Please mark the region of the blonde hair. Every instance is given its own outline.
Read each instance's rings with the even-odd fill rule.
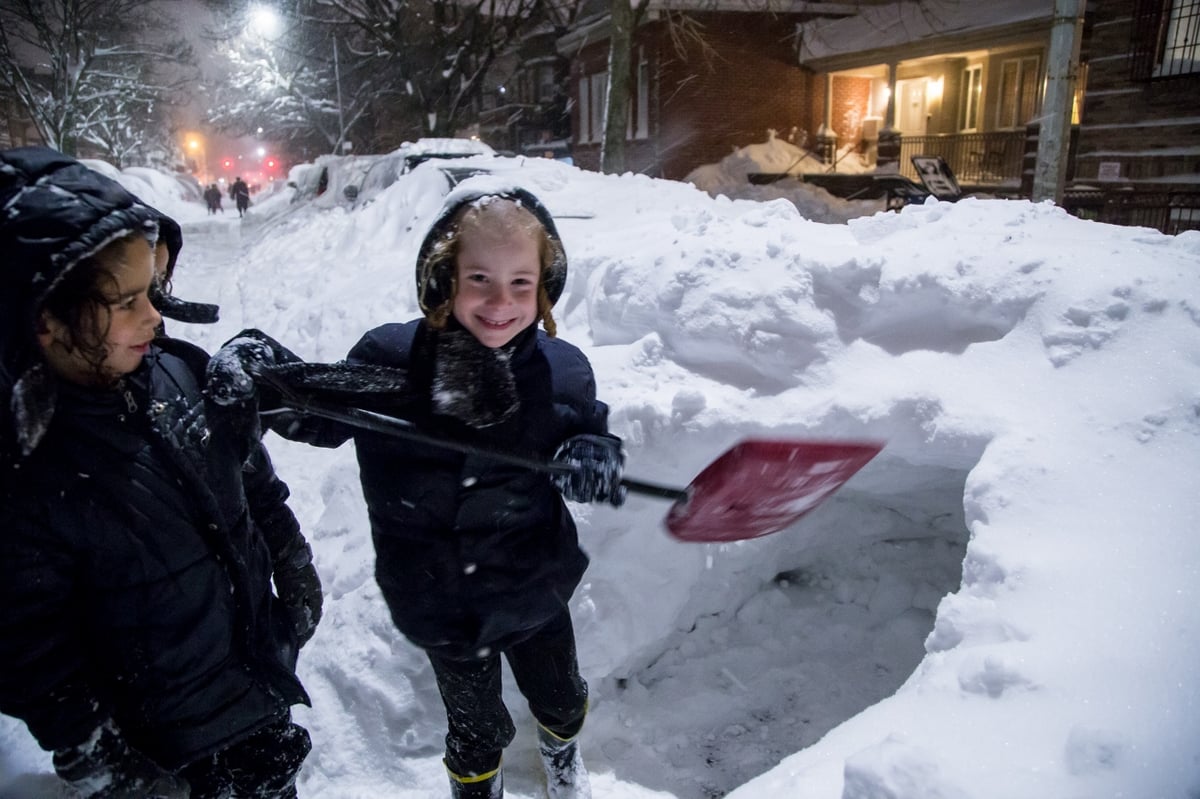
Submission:
[[[498,196],[487,196],[466,204],[455,215],[448,232],[432,245],[423,270],[428,282],[444,270],[449,276],[450,291],[445,300],[435,308],[429,309],[426,315],[429,327],[439,330],[444,329],[450,316],[458,289],[457,260],[463,234],[467,232],[476,232],[491,236],[511,235],[514,231],[527,233],[537,241],[540,268],[537,296],[538,318],[549,336],[555,337],[557,330],[551,311],[552,305],[546,287],[547,279],[555,264],[564,258],[560,243],[549,235],[546,229],[534,214],[518,201]]]

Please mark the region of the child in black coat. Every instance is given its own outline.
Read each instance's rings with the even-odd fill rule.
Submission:
[[[0,416],[0,663],[0,712],[22,719],[77,795],[99,799],[184,794],[199,799],[296,796],[294,780],[310,747],[308,733],[290,720],[290,706],[309,700],[295,675],[296,655],[320,616],[320,590],[308,548],[251,420],[209,405],[201,391],[207,356],[191,345],[154,338],[161,317],[150,301],[159,215],[115,183],[49,148],[23,148],[0,152],[1,249]]]
[[[371,329],[349,352],[347,363],[391,368],[406,374],[404,392],[385,401],[362,394],[354,402],[413,422],[423,433],[477,449],[472,455],[310,418],[275,417],[271,428],[288,437],[330,447],[354,438],[377,557],[376,576],[398,629],[429,655],[448,717],[445,758],[454,799],[502,796],[501,755],[516,733],[501,696],[501,655],[505,657],[538,725],[539,746],[553,799],[590,798],[590,787],[576,741],[587,710],[587,687],[579,672],[568,602],[589,561],[578,543],[575,525],[564,500],[623,502],[621,441],[607,432],[607,407],[597,400],[592,369],[581,351],[557,337],[551,310],[567,279],[565,254],[550,214],[529,191],[490,183],[486,178],[465,182],[453,192],[418,253],[417,284],[423,319]],[[288,360],[290,354],[260,333],[248,331],[215,356],[213,364]],[[558,478],[488,458],[486,449],[572,463],[576,471]],[[223,386],[249,385],[243,375],[212,375]]]

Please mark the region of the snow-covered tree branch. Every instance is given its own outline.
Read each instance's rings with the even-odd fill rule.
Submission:
[[[29,118],[46,144],[74,155],[81,141],[92,143],[118,164],[154,142],[159,145],[167,133],[167,122],[161,114],[173,89],[165,77],[164,66],[189,63],[190,50],[186,44],[169,36],[166,19],[152,9],[152,0],[7,0],[0,9],[0,84]]]

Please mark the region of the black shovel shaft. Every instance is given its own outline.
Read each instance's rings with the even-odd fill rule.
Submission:
[[[318,400],[287,397],[288,408],[299,413],[321,417],[385,435],[393,436],[474,456],[478,456],[548,474],[571,474],[574,470],[570,465],[475,446],[438,437],[424,432],[406,420],[355,407],[334,406]],[[623,477],[621,483],[626,489],[635,493],[678,501],[689,498],[686,490]]]

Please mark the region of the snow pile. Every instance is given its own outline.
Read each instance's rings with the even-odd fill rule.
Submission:
[[[594,560],[573,602],[583,671],[592,686],[592,709],[582,742],[598,799],[849,798],[1184,797],[1200,794],[1199,581],[1200,460],[1200,233],[1175,236],[1080,221],[1049,204],[974,199],[916,206],[832,225],[806,221],[792,202],[716,199],[687,184],[595,174],[541,159],[514,168],[512,177],[541,198],[556,217],[572,267],[556,312],[560,334],[589,354],[633,476],[680,486],[742,437],[883,439],[888,447],[831,500],[788,531],[738,544],[702,545],[674,541],[661,530],[667,503],[633,495],[624,508],[578,507],[581,538]],[[302,776],[301,796],[323,799],[444,798],[442,708],[425,658],[395,633],[373,580],[373,554],[352,450],[319,451],[271,437],[269,445],[315,551],[327,595],[325,619],[300,661],[315,707],[297,713],[316,743]],[[244,238],[245,250],[215,234],[190,235],[175,281],[179,295],[223,305],[220,325],[171,330],[211,349],[246,325],[260,326],[308,360],[335,360],[374,324],[415,317],[414,251],[448,187],[436,170],[406,175],[363,210],[303,208]],[[507,795],[521,799],[544,795],[530,717],[510,682],[505,690],[520,733],[505,757]],[[50,766],[17,725],[0,726],[0,792],[24,797]]]
[[[835,171],[815,153],[776,137],[774,131],[769,131],[767,141],[740,147],[716,164],[702,165],[687,175],[685,180],[711,195],[765,202],[778,199],[790,200],[804,218],[824,222],[844,222],[852,218],[870,215],[885,209],[883,200],[844,200],[816,186],[802,183],[803,174]],[[845,145],[839,153],[836,171],[845,174],[865,173],[871,170],[853,149],[853,145]],[[789,175],[767,185],[751,184],[749,174]]]
[[[121,171],[105,161],[84,159],[82,163],[115,181],[150,205],[182,223],[198,221],[204,218],[206,212],[201,200],[201,189],[192,177],[183,175],[170,175],[151,168],[141,167],[129,167]]]

